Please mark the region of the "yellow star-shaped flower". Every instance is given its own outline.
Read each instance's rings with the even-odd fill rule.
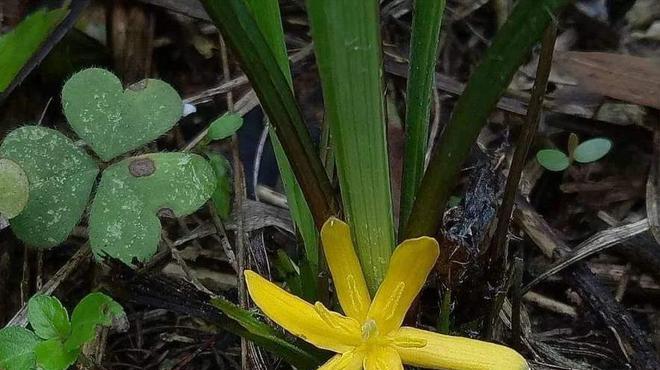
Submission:
[[[524,358],[513,350],[496,344],[465,338],[444,335],[401,325],[410,306],[422,288],[438,257],[439,247],[435,239],[427,237],[406,240],[397,247],[392,256],[385,278],[372,301],[356,254],[352,244],[349,226],[336,218],[330,218],[321,229],[321,239],[338,298],[345,315],[330,311],[321,303],[311,304],[291,294],[251,271],[245,271],[246,281],[250,295],[258,307],[275,322],[290,332],[317,347],[338,353],[319,369],[330,370],[394,370],[403,369],[403,364],[432,369],[489,370],[521,370],[529,368]]]

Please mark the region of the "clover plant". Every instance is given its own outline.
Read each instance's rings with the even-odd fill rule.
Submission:
[[[75,363],[79,357],[83,346],[95,338],[97,327],[111,326],[114,320],[122,320],[125,316],[123,307],[106,295],[101,293],[91,293],[82,299],[74,309],[70,319],[68,312],[57,298],[45,295],[35,295],[28,303],[28,320],[32,330],[17,326],[10,326],[0,330],[0,369],[7,370],[65,370]]]
[[[190,153],[153,153],[123,159],[113,163],[103,164],[104,170],[90,210],[89,223],[90,245],[97,259],[108,255],[128,263],[146,261],[156,252],[161,227],[158,216],[180,217],[194,212],[210,198],[216,188],[216,172],[204,157]],[[39,248],[48,248],[62,243],[78,223],[86,209],[101,167],[100,163],[70,139],[58,131],[35,125],[27,125],[10,132],[0,146],[0,172],[4,174],[11,168],[19,167],[27,177],[28,193],[20,196],[27,201],[19,215],[21,204],[8,204],[4,197],[0,198],[0,210],[10,221],[14,233],[28,245]],[[164,81],[147,79],[124,90],[119,80],[111,72],[93,67],[75,74],[64,85],[62,95],[64,113],[72,129],[104,163],[156,139],[174,126],[183,114],[183,103],[177,92]],[[20,173],[14,169],[11,182],[20,185]],[[4,182],[0,182],[0,189],[9,186]],[[10,189],[17,193],[21,189]]]

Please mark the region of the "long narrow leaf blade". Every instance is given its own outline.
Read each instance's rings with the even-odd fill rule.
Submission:
[[[415,196],[423,175],[425,155],[427,148],[429,119],[433,80],[437,59],[440,29],[442,17],[445,6],[445,0],[416,0],[414,5],[409,72],[409,77],[407,87],[405,130],[405,142],[400,215],[400,224],[402,229],[410,213]]]
[[[202,0],[206,10],[241,63],[241,67],[248,77],[259,98],[261,104],[271,121],[284,149],[290,164],[313,214],[316,227],[320,228],[327,218],[337,212],[338,206],[332,187],[314,147],[300,110],[296,102],[287,79],[283,73],[267,41],[243,0]]]
[[[406,227],[405,236],[410,237],[435,234],[439,229],[443,212],[464,161],[490,113],[508,85],[513,76],[554,16],[570,0],[520,0],[507,21],[495,37],[482,62],[472,75],[463,94],[458,101],[449,124],[444,130],[419,189]]]
[[[52,10],[41,9],[30,15],[7,34],[0,36],[0,92],[3,92],[11,83],[22,68],[45,41],[50,34],[62,20],[69,11],[63,8]]]
[[[306,344],[297,345],[290,342],[285,339],[282,333],[277,331],[267,324],[255,318],[251,313],[220,297],[216,297],[211,300],[211,304],[219,309],[239,326],[229,325],[224,326],[226,330],[250,340],[269,351],[274,353],[281,357],[292,365],[299,369],[313,369],[318,367],[327,357],[323,352],[317,350]]]
[[[356,247],[370,289],[375,290],[383,277],[394,243],[394,232],[384,109],[379,11],[377,0],[308,0],[308,11],[322,85],[326,114],[336,154],[337,168],[345,214],[351,226]]]
[[[271,129],[270,135],[275,155],[280,171],[282,181],[287,197],[287,202],[293,218],[299,230],[305,246],[306,257],[310,264],[315,277],[318,272],[318,248],[319,238],[310,209],[306,201],[280,141],[276,135],[276,131]],[[292,78],[286,48],[278,0],[246,0],[248,5],[263,34],[270,46],[283,74],[287,79],[292,90]]]

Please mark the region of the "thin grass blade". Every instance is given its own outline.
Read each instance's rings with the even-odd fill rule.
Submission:
[[[399,223],[403,229],[411,210],[415,195],[423,177],[425,156],[427,149],[429,119],[433,80],[437,59],[440,32],[442,17],[445,6],[445,0],[415,0],[410,50],[409,77],[407,87],[405,130],[405,145]]]
[[[318,249],[319,237],[310,208],[305,200],[304,196],[287,158],[284,149],[274,130],[270,129],[270,136],[276,158],[280,171],[281,177],[287,197],[287,202],[293,218],[303,240],[307,259],[315,277],[318,273],[319,263],[318,259],[319,253]],[[292,77],[286,48],[278,0],[246,0],[248,5],[260,29],[270,46],[282,72],[288,81],[293,92]]]

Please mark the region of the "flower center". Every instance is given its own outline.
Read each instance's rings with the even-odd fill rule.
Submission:
[[[378,328],[376,322],[372,319],[368,319],[362,326],[361,331],[362,339],[364,342],[368,342],[371,340],[375,339],[378,335],[379,333]]]

